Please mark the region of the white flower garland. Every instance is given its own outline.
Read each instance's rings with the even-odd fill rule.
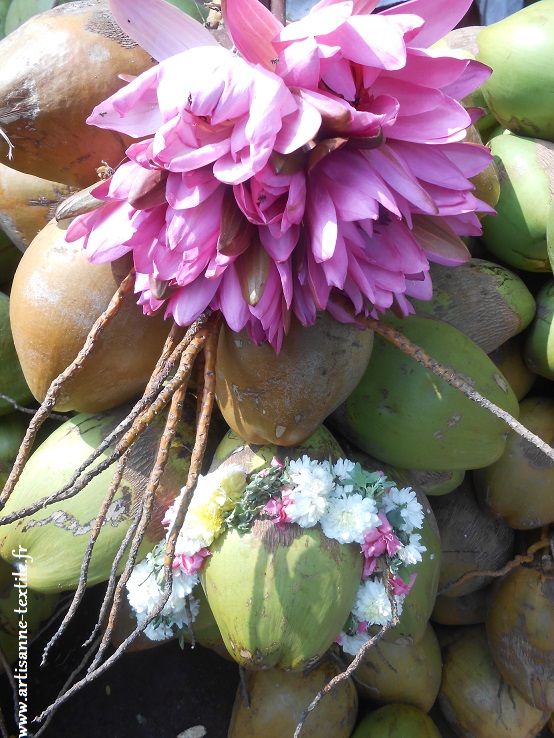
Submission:
[[[369,638],[368,630],[374,625],[382,626],[393,619],[390,591],[395,599],[398,616],[402,611],[402,604],[415,579],[415,574],[409,575],[407,568],[422,560],[421,535],[412,531],[421,529],[424,519],[422,506],[411,488],[398,489],[380,472],[367,472],[358,464],[345,458],[333,463],[305,457],[282,464],[274,458],[270,467],[252,475],[250,481],[239,465],[226,466],[200,477],[176,543],[172,594],[161,613],[149,623],[144,632],[152,640],[162,640],[186,632],[190,614],[194,622],[200,604],[192,594],[199,581],[197,574],[214,540],[229,528],[247,531],[256,517],[263,513],[282,529],[291,522],[307,529],[319,524],[325,536],[345,544],[358,543],[364,556],[362,580],[348,622],[337,638],[344,651],[354,655]],[[128,599],[140,625],[144,622],[161,598],[163,591],[163,564],[167,540],[166,536],[133,571],[127,584]],[[168,510],[163,522],[170,529],[183,493]],[[389,587],[385,586],[384,574],[389,571]]]

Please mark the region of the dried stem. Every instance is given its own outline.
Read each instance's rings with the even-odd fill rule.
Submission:
[[[215,398],[215,370],[217,346],[220,324],[220,318],[208,337],[204,350],[205,358],[204,386],[202,396],[202,403],[197,424],[196,438],[192,452],[190,466],[187,481],[178,504],[173,524],[169,532],[165,560],[165,573],[167,581],[171,570],[178,535],[182,527],[198,477],[206,449],[209,426]]]
[[[82,670],[97,647],[100,639],[98,639],[84,655],[79,664],[71,673],[61,689],[59,694],[62,695],[67,691],[79,673]],[[54,712],[52,712],[41,726],[37,732],[33,734],[33,738],[39,738],[44,732],[54,716]]]
[[[385,634],[399,623],[399,618],[397,604],[390,585],[390,568],[386,565],[383,579],[391,607],[391,620],[386,623],[379,631],[360,647],[353,660],[345,670],[330,680],[318,693],[307,708],[301,715],[294,734],[294,738],[299,738],[302,728],[307,717],[310,712],[317,707],[322,698],[326,695],[339,683],[349,678],[359,665],[365,653],[382,639]]]
[[[14,715],[17,722],[18,710],[18,692],[17,688],[11,667],[0,646],[0,666],[2,666],[6,674],[12,690],[12,697],[14,705]],[[8,738],[8,735],[1,710],[0,711],[0,725],[2,728],[2,737]]]
[[[406,336],[377,319],[356,315],[349,300],[343,295],[339,293],[333,295],[333,303],[356,320],[358,324],[375,332],[394,345],[404,353],[445,381],[453,388],[464,394],[466,397],[504,421],[507,425],[525,440],[540,450],[549,458],[554,461],[554,449],[520,423],[511,415],[472,388],[470,384],[451,368],[442,364],[430,356],[421,347],[409,340]]]
[[[30,505],[0,518],[0,525],[10,523],[32,514],[56,502],[71,498],[80,492],[90,481],[114,463],[149,426],[170,400],[172,395],[179,386],[188,379],[196,355],[202,348],[205,341],[211,330],[210,323],[198,330],[182,354],[187,360],[180,368],[173,378],[165,385],[156,399],[134,419],[129,429],[116,445],[112,453],[92,469],[80,476],[76,472],[68,484],[56,492],[49,496],[41,498]],[[100,454],[97,448],[79,468],[85,469]],[[99,448],[103,449],[106,443],[106,438]],[[113,438],[114,431],[109,437]]]
[[[51,412],[62,389],[82,368],[95,349],[99,337],[121,308],[125,299],[133,290],[135,273],[133,269],[121,283],[106,309],[94,323],[86,339],[83,347],[75,359],[51,384],[43,401],[31,420],[8,479],[0,496],[0,510],[4,507],[19,478],[30,453],[38,431]]]
[[[129,448],[123,455],[119,461],[104,500],[92,528],[88,544],[82,562],[79,583],[69,608],[57,630],[46,646],[43,653],[42,662],[44,664],[52,647],[59,639],[72,619],[85,593],[88,577],[88,571],[94,546],[102,529],[109,507],[119,487],[130,452]]]
[[[270,6],[271,12],[284,26],[286,22],[286,0],[271,0]]]
[[[466,582],[476,577],[485,577],[498,578],[503,576],[513,569],[525,563],[532,563],[534,559],[534,555],[537,551],[545,548],[549,548],[551,544],[549,539],[545,538],[535,543],[528,548],[525,554],[518,555],[513,559],[505,564],[505,566],[498,570],[473,570],[465,573],[457,579],[450,582],[443,587],[438,591],[437,595],[441,595],[458,585]]]
[[[168,460],[169,454],[175,434],[176,428],[182,415],[183,405],[187,387],[186,382],[175,390],[154,465],[151,471],[146,491],[144,495],[142,512],[139,524],[133,540],[125,568],[115,589],[112,606],[109,614],[108,623],[96,655],[89,669],[89,673],[94,670],[96,666],[100,661],[110,641],[120,607],[123,591],[135,564],[139,548],[142,542],[151,518],[151,514],[157,490]]]
[[[199,474],[205,449],[207,433],[215,394],[215,358],[220,321],[218,315],[213,323],[206,345],[206,374],[203,400],[195,442],[191,456],[191,461],[184,494],[168,539],[165,564],[165,584],[162,596],[153,610],[119,646],[111,656],[91,670],[78,682],[38,716],[39,721],[45,719],[83,687],[107,671],[146,628],[162,611],[171,594],[172,588],[172,562],[174,558],[176,541],[185,516],[193,489]]]

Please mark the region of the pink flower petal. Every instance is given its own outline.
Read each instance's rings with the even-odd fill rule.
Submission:
[[[227,30],[238,50],[250,62],[260,64],[267,69],[273,70],[275,61],[278,56],[272,42],[284,26],[257,0],[222,0],[222,10]]]
[[[380,15],[387,16],[394,16],[408,13],[417,15],[426,20],[423,27],[411,41],[410,45],[421,48],[428,47],[440,39],[456,26],[466,13],[471,5],[472,0],[415,0],[410,1],[381,11]]]
[[[109,0],[110,9],[116,22],[126,33],[157,60],[161,61],[184,50],[198,46],[219,46],[218,42],[202,24],[164,0]]]

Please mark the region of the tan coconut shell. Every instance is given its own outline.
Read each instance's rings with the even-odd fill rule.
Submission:
[[[105,309],[132,265],[130,258],[125,257],[112,264],[91,265],[81,247],[65,242],[65,231],[69,221],[58,223],[51,221],[37,236],[22,257],[13,281],[10,303],[10,316],[14,342],[27,383],[37,400],[42,401],[51,383],[75,358],[82,347],[92,325]],[[61,411],[98,412],[117,406],[143,390],[157,361],[170,328],[170,323],[163,320],[163,315],[145,316],[131,294],[121,310],[99,338],[95,351],[83,368],[63,389],[55,407]]]
[[[296,673],[287,673],[274,669],[266,671],[246,673],[246,689],[238,688],[227,738],[284,738],[293,735],[301,715],[317,694],[341,670],[334,664],[327,661],[320,664],[306,674]],[[301,732],[303,738],[349,738],[356,720],[358,705],[356,690],[351,679],[345,679],[326,694],[313,711],[309,713]],[[248,696],[247,705],[245,690]]]
[[[76,189],[65,184],[50,181],[28,174],[24,173],[0,163],[0,227],[10,238],[13,243],[23,252],[39,232],[54,217],[55,211],[60,202]]]
[[[554,522],[554,462],[543,454],[540,450],[511,430],[507,436],[505,452],[495,463],[483,469],[474,471],[473,475],[477,497],[480,503],[493,514],[501,517],[513,528],[523,530],[537,528]],[[527,428],[549,444],[554,446],[554,398],[542,396],[524,398],[520,406],[520,422]]]
[[[222,413],[229,426],[245,441],[255,444],[272,443],[283,446],[293,446],[307,439],[323,421],[353,390],[367,367],[373,346],[373,332],[361,330],[353,326],[339,323],[325,311],[318,314],[315,326],[304,327],[294,317],[278,356],[270,344],[255,345],[245,331],[236,334],[223,326],[219,340],[216,385],[217,400]]]
[[[461,738],[534,738],[548,720],[548,714],[528,704],[518,692],[505,681],[494,662],[483,625],[451,629],[448,641],[443,647],[443,672],[438,701],[443,714],[455,734]]]
[[[489,353],[489,357],[502,373],[513,390],[516,397],[519,402],[526,396],[532,387],[537,376],[526,364],[523,355],[523,348],[526,334],[517,334],[493,351]]]
[[[441,681],[442,665],[440,647],[432,626],[428,624],[423,637],[417,643],[402,645],[387,642],[383,640],[365,652],[359,665],[352,675],[360,697],[378,704],[394,702],[400,702],[413,705],[426,712],[430,710],[436,699]],[[343,658],[350,663],[354,657],[343,652]]]
[[[443,595],[437,596],[431,618],[433,622],[443,625],[472,625],[482,623],[485,621],[491,585],[480,588],[465,595],[455,597]]]
[[[489,611],[486,622],[486,628],[493,658],[504,679],[523,696],[526,701],[538,709],[551,713],[554,709],[554,572],[528,566],[519,566],[508,573],[495,586],[491,595]]]
[[[83,187],[97,180],[96,169],[105,161],[113,167],[120,163],[132,139],[115,132],[87,125],[86,120],[95,106],[126,84],[118,75],[137,75],[153,65],[154,60],[122,31],[113,19],[107,3],[103,0],[89,0],[65,4],[34,16],[0,42],[0,65],[2,69],[0,88],[0,118],[3,130],[13,147],[9,165],[21,171],[50,180]],[[0,155],[6,163],[9,150],[5,139],[0,137]]]
[[[431,498],[430,502],[437,521],[441,537],[442,557],[439,590],[468,572],[476,570],[495,570],[501,567],[511,558],[514,542],[514,533],[507,523],[479,507],[474,493],[470,475],[466,475],[463,483],[458,489],[447,495]],[[489,583],[492,579],[483,577],[473,577],[445,591],[446,596],[454,597],[470,593]]]

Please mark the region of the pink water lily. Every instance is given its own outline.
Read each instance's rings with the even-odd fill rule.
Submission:
[[[93,193],[107,205],[72,222],[67,239],[82,242],[92,262],[110,261],[132,251],[137,272],[136,291],[146,313],[162,309],[182,326],[191,323],[208,307],[221,310],[232,331],[246,327],[255,342],[269,341],[278,351],[293,314],[305,325],[313,324],[318,310],[329,310],[340,322],[352,319],[333,304],[332,291],[339,290],[349,298],[356,313],[375,315],[390,308],[403,316],[413,311],[408,298],[430,299],[429,261],[455,266],[470,258],[460,236],[481,233],[477,212],[491,209],[473,196],[470,179],[491,161],[486,148],[463,141],[472,116],[458,101],[484,81],[490,70],[480,64],[428,48],[461,20],[471,0],[414,0],[380,13],[373,13],[378,0],[321,0],[304,19],[283,27],[257,0],[223,0],[225,23],[241,58],[217,45],[207,30],[162,0],[109,0],[117,23],[160,62],[95,108],[87,122],[141,139],[127,150],[129,160]]]

